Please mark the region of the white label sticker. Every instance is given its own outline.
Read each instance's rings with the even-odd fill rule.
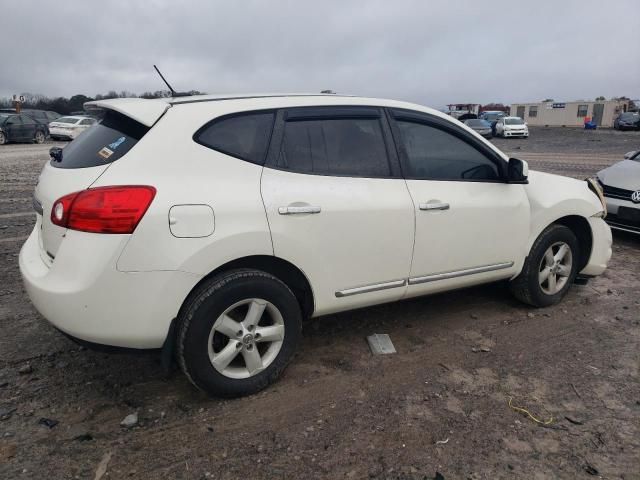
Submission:
[[[107,147],[103,147],[98,153],[98,155],[99,155],[105,159],[108,159],[114,152],[108,148]]]

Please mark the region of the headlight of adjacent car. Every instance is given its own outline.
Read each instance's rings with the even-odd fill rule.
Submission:
[[[600,182],[598,178],[591,177],[586,179],[590,190],[594,192],[599,199],[602,205],[603,210],[592,216],[600,217],[601,218],[605,218],[607,214],[607,206],[602,187],[600,186]]]

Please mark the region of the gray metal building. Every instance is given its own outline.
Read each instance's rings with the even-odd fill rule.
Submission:
[[[510,115],[522,118],[530,125],[547,126],[583,126],[586,118],[591,118],[598,126],[607,127],[613,127],[614,120],[619,114],[627,111],[629,106],[629,100],[606,100],[602,101],[545,102],[525,103],[515,103],[510,106]]]

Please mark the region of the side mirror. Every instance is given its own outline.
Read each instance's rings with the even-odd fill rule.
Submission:
[[[629,151],[631,152],[627,152],[624,156],[624,159],[630,159],[634,157],[638,151]]]
[[[508,183],[519,184],[528,184],[528,162],[515,158],[510,158],[508,164]]]

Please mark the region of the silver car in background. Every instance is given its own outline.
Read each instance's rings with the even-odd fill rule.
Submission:
[[[606,200],[608,213],[606,219],[607,223],[614,229],[640,234],[640,150],[625,153],[624,160],[598,172],[597,179],[602,189]]]
[[[479,134],[486,138],[492,138],[493,134],[491,125],[488,121],[481,119],[467,119],[463,123],[472,129]]]

